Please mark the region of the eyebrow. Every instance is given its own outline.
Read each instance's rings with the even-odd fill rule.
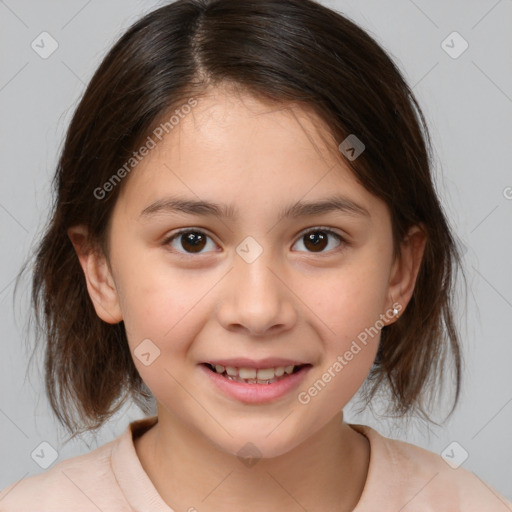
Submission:
[[[239,214],[237,208],[232,205],[227,205],[201,200],[193,200],[174,196],[170,196],[155,201],[143,209],[139,217],[145,218],[149,218],[162,213],[170,213],[181,212],[187,214],[201,216],[210,216],[227,219],[235,220]],[[370,217],[368,210],[343,196],[337,195],[318,200],[309,202],[300,201],[281,210],[278,216],[278,222],[284,218],[295,218],[311,216],[334,212],[338,212],[354,216],[359,216]]]

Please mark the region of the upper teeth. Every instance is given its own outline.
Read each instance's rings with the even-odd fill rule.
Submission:
[[[238,376],[243,379],[271,380],[275,377],[281,377],[284,373],[289,374],[293,373],[294,365],[283,367],[270,368],[260,369],[243,367],[239,368],[219,365],[215,365],[214,368],[217,373],[221,374],[225,372],[230,376],[234,377]]]

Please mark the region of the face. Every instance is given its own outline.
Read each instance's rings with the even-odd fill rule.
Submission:
[[[197,104],[127,178],[112,214],[109,236],[112,295],[97,293],[95,303],[98,314],[108,321],[123,319],[136,368],[158,401],[160,417],[204,436],[212,444],[233,455],[249,440],[267,457],[286,453],[326,425],[347,404],[365,380],[377,353],[380,327],[391,322],[392,297],[400,298],[398,267],[393,260],[391,224],[387,206],[359,184],[340,156],[335,140],[329,144],[326,129],[312,113],[298,108],[272,107],[248,96],[230,96],[218,89],[199,99]],[[308,208],[303,206],[335,198],[339,208]],[[204,205],[191,207],[196,200],[217,205],[218,211]],[[236,382],[241,376],[259,381]],[[226,377],[229,368],[236,381]],[[222,375],[211,370],[215,364]]]

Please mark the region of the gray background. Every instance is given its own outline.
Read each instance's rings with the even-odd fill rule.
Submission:
[[[403,0],[323,1],[348,16],[372,34],[394,58],[414,90],[427,117],[436,149],[436,180],[446,212],[464,246],[469,288],[467,307],[460,306],[460,323],[466,367],[462,399],[454,415],[439,428],[418,423],[401,432],[395,423],[368,413],[357,415],[350,404],[346,409],[347,422],[368,424],[386,436],[403,439],[440,454],[454,440],[470,454],[463,465],[512,500],[512,380],[510,371],[512,318],[512,232],[510,228],[512,207],[512,129],[512,0],[449,1]],[[14,279],[48,213],[50,184],[64,134],[80,95],[107,50],[131,23],[161,3],[133,0],[48,1],[0,0],[0,92],[2,157],[0,174],[0,320],[2,355],[0,359],[0,489],[17,479],[43,471],[30,456],[43,440],[57,449],[60,460],[89,451],[122,434],[129,421],[143,416],[137,408],[127,407],[97,434],[62,445],[66,435],[50,414],[43,388],[42,373],[35,365],[27,375],[28,355],[24,348],[28,282],[24,282],[18,300],[13,304]],[[30,47],[33,40],[45,30],[58,42],[58,50],[44,60]],[[455,30],[469,43],[469,48],[456,59],[448,55],[440,44]],[[438,422],[447,415],[448,398],[439,410]]]

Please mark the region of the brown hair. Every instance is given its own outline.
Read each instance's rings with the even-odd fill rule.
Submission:
[[[49,402],[59,421],[74,433],[97,429],[131,397],[146,414],[153,398],[137,372],[130,353],[123,322],[108,325],[97,316],[86,287],[84,275],[66,230],[73,225],[86,224],[92,245],[102,249],[108,257],[107,226],[123,180],[100,200],[94,194],[130,157],[159,122],[191,97],[199,97],[208,86],[231,83],[256,96],[280,103],[293,102],[311,107],[326,122],[338,144],[352,133],[365,143],[365,150],[356,160],[346,162],[364,187],[387,203],[391,215],[395,256],[410,226],[422,224],[428,239],[413,295],[401,318],[382,329],[378,355],[363,388],[367,405],[383,382],[390,387],[392,412],[402,415],[417,412],[430,421],[423,400],[428,388],[432,391],[441,377],[448,350],[454,358],[456,393],[452,414],[459,399],[462,360],[452,308],[456,266],[461,267],[460,255],[436,193],[431,174],[431,140],[422,111],[397,67],[374,39],[347,18],[311,0],[179,0],[147,14],[129,29],[107,54],[88,85],[70,124],[54,178],[55,199],[48,224],[36,250],[31,297],[39,336],[44,336],[46,385]]]

